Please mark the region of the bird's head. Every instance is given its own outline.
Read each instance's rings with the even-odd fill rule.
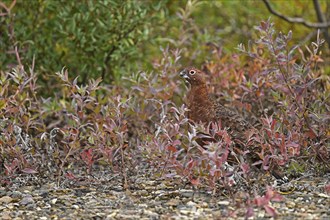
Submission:
[[[200,85],[205,84],[204,73],[201,71],[195,68],[189,67],[184,69],[180,72],[180,76],[188,82],[192,86]]]

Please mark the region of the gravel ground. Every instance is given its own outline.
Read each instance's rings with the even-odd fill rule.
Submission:
[[[16,179],[10,188],[0,187],[0,219],[221,219],[244,219],[247,208],[244,204],[244,193],[237,192],[233,198],[224,192],[216,193],[203,189],[193,190],[191,186],[184,187],[174,181],[169,182],[163,179],[153,180],[142,175],[134,177],[134,183],[129,183],[129,189],[123,189],[120,176],[102,171],[92,177],[84,177],[74,182],[67,180],[63,181],[59,187],[55,182],[45,179],[41,179],[24,176]],[[292,180],[287,184],[273,188],[277,191],[282,191],[283,201],[271,203],[272,207],[276,210],[278,219],[330,219],[330,196],[324,192],[324,186],[329,183],[330,175],[328,174],[322,177],[310,175],[308,177]],[[270,218],[262,207],[254,207],[254,219],[261,219]]]

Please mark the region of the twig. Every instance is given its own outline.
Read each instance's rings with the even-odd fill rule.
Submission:
[[[5,9],[6,13],[0,13],[0,16],[5,16],[9,14],[10,14],[11,10],[15,5],[16,4],[16,0],[13,0],[10,6],[8,7],[2,2],[0,2],[0,7]]]
[[[274,10],[271,6],[268,0],[263,0],[267,8],[271,13],[284,20],[290,23],[296,23],[301,24],[307,27],[312,28],[325,28],[330,27],[330,22],[314,23],[307,21],[302,18],[298,17],[288,17],[282,14],[277,11]]]
[[[321,9],[320,5],[318,0],[313,0],[314,7],[317,15],[318,21],[324,23],[326,22],[326,18],[322,12]],[[328,28],[323,28],[322,31],[329,47],[330,49],[330,38],[328,30]]]
[[[23,67],[20,56],[18,50],[17,46],[15,46],[15,52],[16,58],[20,68],[24,68]]]
[[[102,79],[104,79],[107,73],[108,67],[107,69],[108,63],[109,63],[111,59],[111,55],[116,51],[114,50],[117,50],[119,46],[112,46],[111,50],[107,53],[105,60],[104,59],[105,68],[103,68],[102,73]],[[120,42],[122,39],[127,38],[130,33],[134,31],[138,24],[134,24],[128,31],[123,34],[119,35],[117,39],[115,40],[118,42]],[[114,77],[113,75],[112,77]]]

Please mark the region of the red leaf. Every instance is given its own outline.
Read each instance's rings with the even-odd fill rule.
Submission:
[[[169,145],[168,147],[167,145],[167,150],[168,150],[174,153],[177,152],[176,146],[175,148],[173,145]]]
[[[70,172],[68,172],[65,174],[66,178],[67,178],[71,180],[72,180],[76,179],[75,175]]]
[[[89,148],[91,149],[85,150],[81,153],[82,160],[89,166],[90,166],[94,163],[93,156],[93,149]]]
[[[317,136],[315,132],[310,128],[308,132],[305,133],[306,136],[312,139],[316,138]]]
[[[178,140],[176,140],[172,142],[172,145],[175,146],[180,145],[182,143]]]
[[[278,202],[283,200],[283,198],[278,192],[273,190],[272,187],[267,187],[266,198],[270,200],[271,201],[273,201]]]
[[[273,119],[271,125],[271,130],[273,131],[275,126],[277,122],[276,119]]]
[[[18,164],[19,162],[17,158],[15,158],[10,164],[4,163],[4,167],[6,168],[6,175],[12,175],[18,168]]]
[[[273,217],[276,217],[277,214],[274,208],[268,205],[265,205],[264,208],[267,213]]]
[[[268,204],[269,202],[268,198],[267,200],[264,196],[260,197],[256,197],[254,200],[254,202],[257,206],[261,207],[259,206],[264,206]]]
[[[196,186],[200,184],[200,182],[198,178],[197,179],[193,179],[193,177],[190,181],[192,185]]]
[[[262,21],[260,24],[262,30],[266,31],[267,30],[267,26],[268,26],[266,22]]]
[[[241,168],[244,174],[248,173],[250,171],[250,167],[247,163],[243,163],[241,166]]]
[[[30,168],[24,168],[22,171],[22,172],[30,174],[35,174],[39,172],[34,169]]]
[[[191,169],[193,168],[195,164],[193,159],[192,159],[188,162],[187,166],[190,170]]]
[[[327,184],[325,187],[325,192],[330,195],[330,184]]]

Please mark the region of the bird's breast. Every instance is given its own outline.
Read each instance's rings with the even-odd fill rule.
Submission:
[[[188,118],[198,123],[198,122],[207,123],[207,124],[212,121],[213,121],[215,115],[214,113],[214,109],[212,108],[212,104],[206,100],[197,100],[199,101],[194,100],[188,104],[189,111],[188,116]]]

